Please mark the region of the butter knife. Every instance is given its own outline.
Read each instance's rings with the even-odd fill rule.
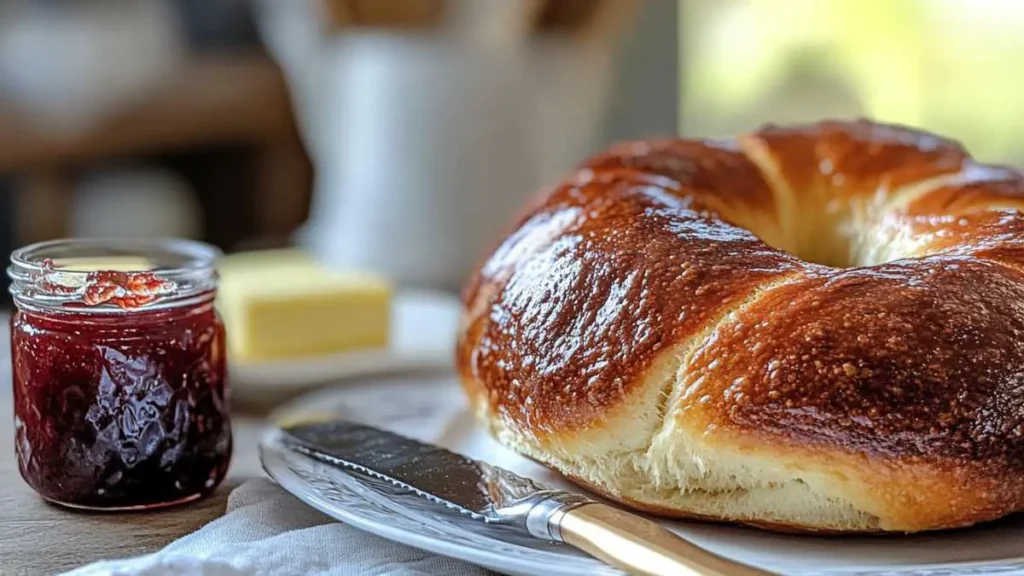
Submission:
[[[289,450],[342,469],[351,476],[378,490],[383,486],[390,492],[397,490],[416,495],[439,510],[462,514],[475,520],[504,526],[542,540],[569,544],[630,574],[657,576],[750,576],[771,574],[712,553],[675,535],[655,522],[579,494],[547,488],[507,470],[425,443],[373,427],[342,420],[295,425],[282,430],[282,442]]]

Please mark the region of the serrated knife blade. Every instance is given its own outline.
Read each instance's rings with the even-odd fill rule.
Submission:
[[[398,490],[417,495],[436,506],[438,511],[461,514],[479,521],[507,526],[543,540],[568,543],[631,574],[749,576],[770,574],[714,554],[681,538],[654,522],[584,496],[546,487],[512,472],[450,451],[446,449],[374,427],[343,420],[289,426],[281,431],[282,443],[290,450],[340,469],[364,484],[384,494]]]
[[[454,510],[486,522],[504,522],[497,511],[531,495],[551,491],[529,479],[442,448],[379,429],[346,421],[303,425],[285,429],[284,441],[291,449],[322,461],[383,480]]]

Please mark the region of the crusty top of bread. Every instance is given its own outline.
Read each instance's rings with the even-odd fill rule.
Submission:
[[[621,144],[594,158],[531,205],[465,289],[466,316],[456,358],[467,393],[485,421],[505,443],[617,498],[656,510],[807,528],[912,530],[968,524],[1024,507],[1024,290],[1024,219],[1024,176],[1012,169],[976,163],[958,143],[906,128],[863,121],[832,121],[808,126],[767,127],[729,142],[665,139]],[[872,526],[832,525],[782,516],[704,513],[698,505],[664,505],[671,497],[634,497],[670,487],[653,448],[666,442],[749,455],[853,485],[845,492],[821,496],[865,512]],[[632,481],[654,486],[625,487],[598,469],[620,465],[628,453]],[[934,494],[922,500],[897,484],[913,481]],[[932,498],[954,499],[959,509],[927,510]],[[695,489],[697,479],[676,479],[681,491]],[[867,490],[888,505],[869,504]]]

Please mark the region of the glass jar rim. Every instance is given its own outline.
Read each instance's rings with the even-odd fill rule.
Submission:
[[[203,242],[174,238],[137,239],[133,238],[64,238],[27,245],[12,252],[7,270],[11,283],[9,290],[18,308],[98,313],[127,313],[186,306],[212,300],[218,281],[216,263],[223,254],[219,249]],[[160,289],[149,292],[144,303],[136,306],[124,306],[112,300],[82,305],[85,291],[104,279],[103,274],[115,275],[113,279],[146,278]],[[144,259],[146,267],[119,271],[94,266],[75,269],[72,264],[59,266],[53,264],[63,261],[126,257]],[[114,286],[114,290],[125,290],[124,286]]]

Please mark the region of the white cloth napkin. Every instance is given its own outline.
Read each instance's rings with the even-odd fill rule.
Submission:
[[[196,532],[171,543],[161,551],[140,557],[97,562],[69,572],[66,576],[154,576],[177,575],[220,576],[263,575],[286,576],[484,576],[492,573],[476,566],[395,543],[338,522],[306,505],[268,479],[248,481],[229,495],[226,514]]]

